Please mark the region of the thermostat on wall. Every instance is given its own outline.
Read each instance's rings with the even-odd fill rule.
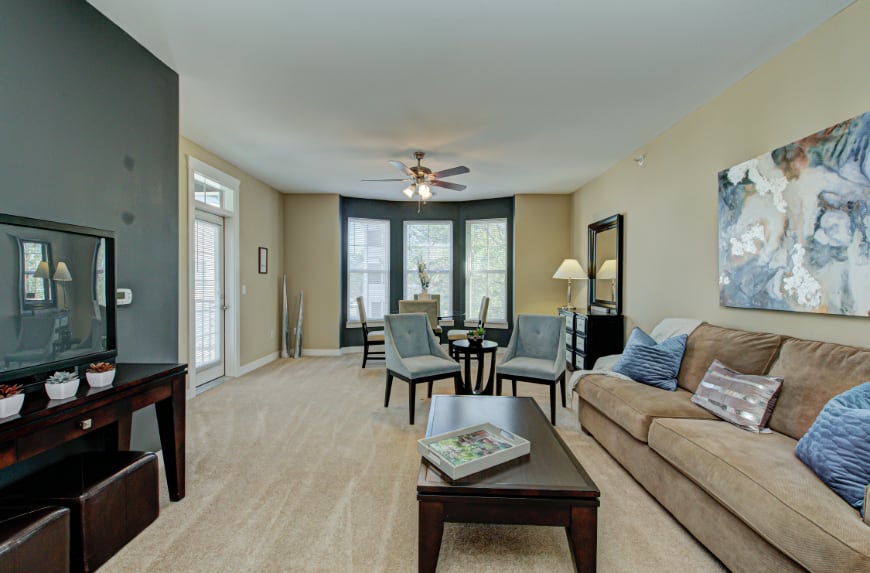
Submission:
[[[132,290],[127,288],[118,288],[116,291],[116,301],[117,305],[127,305],[131,304],[133,299]]]

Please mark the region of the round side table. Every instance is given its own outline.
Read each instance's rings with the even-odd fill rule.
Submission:
[[[464,358],[464,378],[461,394],[480,394],[493,395],[493,383],[495,375],[495,360],[498,344],[493,341],[484,340],[479,344],[471,345],[468,339],[451,341],[451,346],[457,358]],[[477,359],[478,367],[475,386],[471,387],[471,359],[474,355]],[[486,386],[482,387],[485,354],[490,354],[490,366]]]

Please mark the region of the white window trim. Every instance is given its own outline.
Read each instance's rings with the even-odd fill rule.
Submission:
[[[469,283],[470,267],[468,253],[470,223],[495,222],[499,221],[504,222],[507,231],[508,221],[506,217],[492,217],[494,218],[476,219],[470,219],[466,220],[465,236],[466,238],[465,247],[466,251],[465,256],[466,263],[465,282],[465,288],[466,306],[468,307],[472,302],[470,298],[470,281]],[[487,319],[485,328],[508,329],[507,317],[503,319]],[[506,295],[508,288],[508,270],[510,265],[506,264],[505,271],[486,271],[489,272],[504,272],[505,276]],[[477,326],[477,318],[471,319],[466,315],[465,326]],[[510,300],[505,299],[506,311]],[[510,253],[506,253],[506,260]]]
[[[483,328],[490,329],[507,329],[509,328],[507,320],[489,320],[489,318]],[[475,320],[467,320],[464,322],[464,326],[469,328],[473,328],[477,326],[478,322],[475,318]]]
[[[196,210],[209,212],[225,218],[224,232],[226,265],[225,270],[225,299],[230,308],[225,315],[225,372],[227,376],[238,376],[240,369],[240,309],[239,244],[240,240],[239,221],[239,201],[240,181],[202,161],[188,155],[188,282],[188,365],[195,365],[195,313],[194,294],[195,258],[193,248],[193,236]],[[233,195],[230,204],[235,210],[229,210],[209,205],[195,200],[195,190],[194,175],[196,171],[227,187]],[[196,394],[195,368],[190,367],[187,398],[191,400]]]
[[[453,220],[404,220],[403,225],[402,245],[403,247],[402,272],[403,284],[402,294],[403,298],[408,291],[408,275],[411,270],[404,267],[407,262],[407,227],[409,224],[416,225],[449,225],[450,230],[449,237],[449,260],[448,271],[429,271],[430,274],[448,274],[449,276],[451,306],[455,306],[456,302],[452,300],[454,282],[453,261],[453,250],[454,246],[453,235]],[[441,321],[441,325],[453,325],[452,321]],[[443,310],[453,310],[451,309],[440,309]]]
[[[349,226],[351,220],[386,222],[387,226],[386,257],[387,264],[386,273],[387,277],[386,286],[386,304],[387,306],[385,314],[390,314],[390,278],[391,274],[390,263],[390,252],[391,248],[390,237],[390,227],[391,223],[389,219],[380,219],[361,217],[348,217],[346,224]],[[349,275],[351,271],[348,256],[346,261],[345,282],[345,289],[349,288]],[[346,323],[346,328],[361,328],[361,322],[358,320],[348,320]],[[384,322],[383,319],[367,320],[367,325],[371,327],[383,326]],[[347,246],[348,236],[345,239],[345,249]],[[349,308],[345,308],[344,312],[349,312]]]
[[[349,329],[360,328],[362,327],[362,323],[357,320],[346,321],[345,328]],[[384,320],[372,320],[367,322],[367,327],[372,328],[384,327]]]

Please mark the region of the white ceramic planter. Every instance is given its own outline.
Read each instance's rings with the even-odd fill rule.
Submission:
[[[0,399],[0,418],[5,418],[19,413],[22,407],[24,399],[24,394],[23,393]]]
[[[88,384],[92,387],[103,387],[111,384],[115,375],[115,369],[104,372],[86,372],[86,377]]]
[[[79,379],[75,379],[68,382],[57,384],[51,384],[47,383],[44,385],[49,398],[53,400],[65,399],[74,396],[77,391],[79,383]]]

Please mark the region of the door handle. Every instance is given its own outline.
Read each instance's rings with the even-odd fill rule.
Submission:
[[[225,311],[229,309],[229,306],[227,305],[222,305],[221,308],[222,311]]]

